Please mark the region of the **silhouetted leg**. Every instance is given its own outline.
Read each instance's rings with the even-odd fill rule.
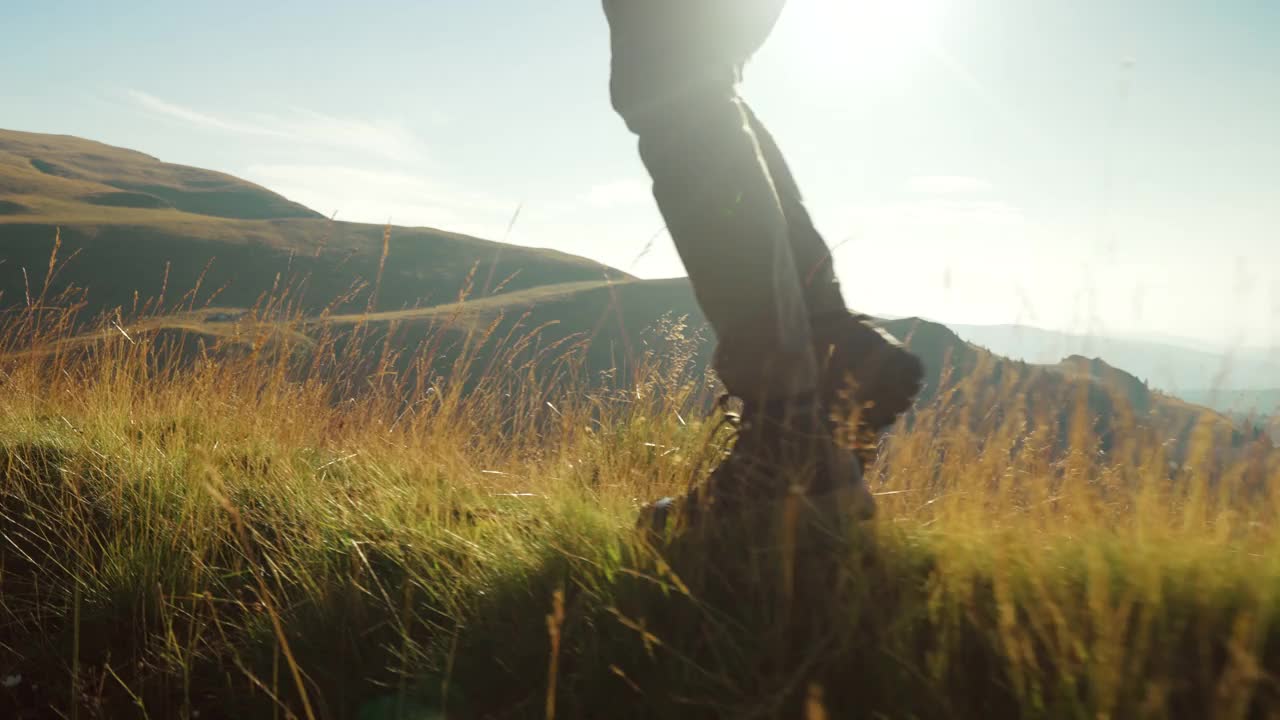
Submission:
[[[923,368],[920,361],[890,336],[848,311],[833,266],[830,249],[812,222],[797,184],[774,140],[755,115],[750,114],[751,125],[767,164],[786,217],[793,256],[800,272],[807,305],[811,314],[811,326],[820,373],[820,396],[829,409],[842,416],[849,414],[841,399],[851,377],[855,380],[853,401],[860,409],[861,424],[875,433],[883,431],[909,408],[923,381]]]
[[[757,400],[764,395],[794,396],[815,390],[816,375],[807,308],[783,208],[752,128],[751,113],[736,93],[739,61],[711,51],[700,24],[689,25],[689,8],[702,6],[689,0],[615,0],[607,4],[613,40],[613,104],[639,139],[640,155],[653,180],[653,193],[694,287],[696,297],[719,339],[715,368],[732,394]],[[737,42],[744,47],[759,43]]]
[[[611,86],[613,105],[639,139],[640,155],[652,178],[654,196],[692,282],[697,299],[719,339],[714,365],[730,393],[744,399],[743,423],[730,454],[705,483],[712,497],[733,506],[734,495],[780,498],[799,481],[827,505],[850,488],[861,488],[862,518],[875,508],[855,457],[835,443],[819,385],[815,338],[802,277],[822,278],[812,285],[815,298],[827,303],[840,296],[829,264],[797,268],[796,246],[826,257],[825,245],[813,229],[795,184],[767,132],[757,138],[755,117],[736,93],[741,66],[765,39],[785,0],[605,0],[613,51]],[[673,503],[652,505],[651,520],[660,528]],[[768,155],[776,156],[784,185],[776,188]],[[799,239],[788,228],[789,213],[801,220]]]

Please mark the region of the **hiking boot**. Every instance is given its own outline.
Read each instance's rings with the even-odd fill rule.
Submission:
[[[873,324],[867,316],[846,312],[825,314],[812,319],[812,335],[817,359],[821,369],[819,399],[823,406],[824,419],[849,417],[855,409],[859,427],[874,435],[878,435],[893,425],[897,418],[908,410],[923,384],[924,369],[920,360],[891,335]],[[851,404],[844,396],[851,387]]]
[[[732,449],[706,481],[681,498],[664,498],[642,509],[639,525],[660,533],[671,526],[686,527],[700,524],[705,518],[732,516],[755,507],[780,503],[790,494],[800,495],[819,508],[834,515],[852,514],[856,519],[867,520],[874,516],[875,502],[863,480],[859,461],[850,450],[839,447],[815,400],[808,398],[770,403],[746,403],[742,417],[725,415],[737,431]]]

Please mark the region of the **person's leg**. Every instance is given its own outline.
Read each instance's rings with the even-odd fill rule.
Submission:
[[[742,426],[732,454],[708,482],[712,495],[733,504],[733,498],[761,500],[800,487],[822,494],[860,477],[854,457],[837,448],[822,421],[817,393],[819,380],[810,317],[783,206],[752,126],[752,115],[736,92],[741,63],[760,45],[783,0],[605,0],[613,41],[612,98],[615,107],[638,138],[641,158],[652,179],[654,196],[691,280],[697,299],[719,339],[714,366],[730,393],[744,400]],[[866,495],[857,514],[866,517],[874,505]],[[665,518],[664,504],[652,505],[655,515]]]
[[[774,139],[755,114],[748,110],[752,130],[759,144],[785,214],[792,250],[811,317],[811,331],[819,373],[819,395],[829,414],[848,416],[853,408],[843,407],[840,398],[847,386],[853,382],[853,403],[858,406],[861,424],[874,433],[881,432],[906,411],[919,391],[924,376],[921,362],[894,338],[870,323],[869,319],[848,310],[835,273],[830,249],[812,221],[797,183]]]
[[[817,382],[807,306],[791,246],[785,214],[751,125],[751,114],[736,92],[738,69],[742,59],[724,56],[709,29],[715,25],[706,14],[709,3],[696,0],[613,0],[607,3],[613,43],[613,104],[639,139],[640,156],[652,179],[654,196],[692,283],[698,301],[719,339],[715,367],[730,393],[746,399],[796,396],[815,391]],[[733,45],[750,46],[756,43],[737,41]]]

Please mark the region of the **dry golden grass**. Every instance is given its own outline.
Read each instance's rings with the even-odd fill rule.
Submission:
[[[604,386],[584,380],[581,343],[538,346],[535,329],[498,337],[495,323],[470,326],[456,346],[427,337],[404,364],[395,344],[353,317],[341,336],[281,332],[280,321],[302,323],[286,302],[265,301],[238,336],[204,336],[196,352],[181,331],[127,335],[106,319],[97,343],[68,343],[71,319],[46,298],[0,331],[0,629],[0,711],[11,717],[737,717],[1141,717],[1238,718],[1280,716],[1277,537],[1280,456],[1263,444],[1228,449],[1215,425],[1205,425],[1183,453],[1137,425],[1121,428],[1116,446],[1102,456],[1082,409],[1061,428],[1061,413],[975,372],[890,437],[870,480],[882,506],[878,520],[836,538],[802,530],[794,543],[781,543],[771,508],[749,527],[651,544],[630,529],[641,501],[683,489],[713,464],[719,424],[701,411],[716,392],[711,381],[692,372],[692,338],[677,324],[667,326],[668,349],[650,354],[634,374]]]

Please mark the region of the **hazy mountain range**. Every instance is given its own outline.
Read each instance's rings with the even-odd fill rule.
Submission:
[[[1037,363],[1053,362],[1070,355],[1099,357],[1145,380],[1152,387],[1161,389],[1193,402],[1202,403],[1225,410],[1272,412],[1280,406],[1280,348],[1244,348],[1223,352],[1165,341],[1132,338],[1078,335],[1018,325],[973,325],[951,324],[952,328],[965,339],[1005,356]]]

